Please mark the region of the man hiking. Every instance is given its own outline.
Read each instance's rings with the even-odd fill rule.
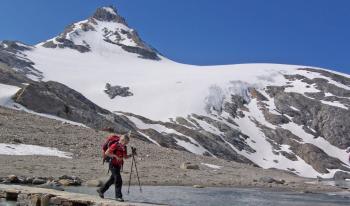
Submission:
[[[113,183],[115,186],[115,196],[117,201],[123,202],[124,200],[122,196],[122,178],[120,173],[123,166],[124,160],[128,158],[133,156],[131,155],[136,155],[136,151],[133,151],[133,154],[127,156],[127,149],[126,145],[130,142],[130,133],[127,134],[118,136],[118,135],[114,134],[108,137],[104,147],[106,147],[106,152],[104,148],[104,154],[108,158],[103,158],[109,162],[109,170],[111,171],[111,175],[107,182],[101,187],[97,191],[100,197],[104,199],[104,194],[109,188]]]

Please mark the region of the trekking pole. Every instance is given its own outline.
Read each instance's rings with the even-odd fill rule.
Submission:
[[[129,178],[128,189],[128,195],[130,192],[131,179],[132,173],[133,168],[134,160],[133,158],[132,161],[130,172]]]
[[[135,162],[135,168],[137,176],[139,186],[141,194],[142,192],[142,190],[140,181],[137,167],[136,162],[134,155],[133,153],[132,158],[133,156],[133,162]]]

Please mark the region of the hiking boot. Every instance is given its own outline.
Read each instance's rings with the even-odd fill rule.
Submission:
[[[100,189],[97,189],[97,192],[100,197],[100,198],[104,198],[104,195]]]
[[[116,198],[116,201],[120,202],[124,202],[124,199],[122,198]]]

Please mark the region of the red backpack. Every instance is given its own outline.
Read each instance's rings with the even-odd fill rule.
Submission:
[[[120,137],[116,135],[112,135],[108,137],[107,138],[105,142],[102,146],[103,158],[103,165],[105,162],[109,162],[113,159],[105,155],[105,153],[112,144],[119,142],[120,138]]]

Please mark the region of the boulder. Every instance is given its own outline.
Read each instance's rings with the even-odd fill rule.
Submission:
[[[6,178],[5,178],[3,182],[5,183],[9,183],[16,184],[20,183],[20,179],[15,175],[10,175]]]
[[[134,94],[129,91],[130,88],[128,87],[123,87],[118,85],[112,86],[111,84],[107,83],[105,87],[105,88],[104,92],[111,98],[109,99],[113,99],[117,96],[124,97],[132,96]]]
[[[337,171],[334,175],[334,180],[341,180],[350,179],[350,173],[341,171]]]
[[[265,183],[269,183],[284,184],[285,182],[285,180],[281,179],[282,180],[277,180],[271,177],[265,176],[266,177],[262,177],[258,180],[261,182]]]
[[[204,186],[200,185],[193,185],[193,188],[206,188]]]
[[[75,179],[61,179],[57,182],[64,186],[80,186],[81,184],[81,180]]]
[[[52,189],[61,191],[65,191],[64,190],[62,186],[62,184],[61,184],[57,181],[50,181],[46,182],[46,183],[39,186],[37,186],[41,188]]]
[[[33,178],[32,184],[36,185],[40,185],[45,183],[48,182],[44,179],[40,178],[35,178],[34,180]]]
[[[25,177],[23,180],[23,184],[33,184],[34,177]]]
[[[195,164],[193,164],[189,162],[185,162],[181,164],[180,167],[182,169],[187,169],[198,170],[199,168],[199,166]]]

